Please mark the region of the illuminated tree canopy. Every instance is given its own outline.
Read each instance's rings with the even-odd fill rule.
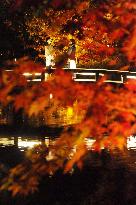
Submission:
[[[119,64],[121,67],[122,63],[127,64],[127,60],[124,54],[125,48],[122,48],[126,45],[129,46],[128,39],[129,34],[135,37],[135,17],[134,12],[135,8],[133,2],[130,2],[130,6],[124,1],[109,1],[108,3],[100,4],[99,7],[88,1],[80,1],[72,5],[70,9],[68,8],[59,7],[55,10],[52,8],[48,8],[42,11],[40,16],[33,15],[26,21],[27,29],[30,39],[33,39],[33,48],[40,52],[38,54],[44,53],[44,47],[47,35],[52,39],[52,44],[54,47],[56,59],[60,54],[63,54],[67,51],[69,43],[69,39],[71,38],[75,39],[76,43],[77,51],[77,59],[79,60],[79,64],[89,66],[99,63],[109,63],[109,65]],[[132,54],[131,57],[128,57],[129,52],[125,52],[125,53],[129,59],[129,61],[135,61],[135,54]],[[133,50],[133,48],[136,45],[131,45]],[[126,18],[128,19],[126,22]]]
[[[28,116],[37,115],[41,112],[46,110],[49,115],[61,106],[67,109],[72,109],[76,104],[76,111],[78,115],[82,115],[81,120],[77,123],[73,124],[69,127],[65,127],[61,135],[52,146],[48,147],[44,146],[39,146],[27,153],[27,159],[23,164],[19,165],[11,170],[8,177],[1,188],[11,190],[13,195],[20,193],[25,195],[36,190],[39,182],[40,177],[47,174],[52,175],[59,169],[63,169],[65,173],[69,172],[75,164],[80,168],[83,166],[84,158],[89,151],[85,143],[85,139],[93,138],[95,140],[92,146],[92,150],[100,152],[101,148],[105,148],[112,152],[117,149],[125,151],[127,137],[136,132],[136,81],[129,81],[121,86],[115,86],[104,83],[104,78],[93,84],[81,84],[74,82],[70,73],[66,73],[63,69],[56,69],[53,75],[46,81],[42,81],[36,84],[29,83],[23,73],[30,72],[34,75],[37,72],[44,72],[43,66],[35,63],[25,58],[18,60],[18,61],[13,73],[9,73],[2,70],[0,74],[0,99],[1,103],[6,105],[12,103],[17,110],[23,109]],[[86,65],[91,64],[90,60],[94,59],[100,62],[104,59],[112,66],[118,65],[118,60],[116,57],[121,53],[125,58],[125,64],[129,67],[130,64],[135,65],[136,59],[136,23],[136,6],[135,2],[130,0],[126,2],[125,0],[118,1],[111,1],[107,3],[102,3],[98,6],[94,7],[87,1],[83,1],[73,4],[72,8],[59,9],[58,5],[58,1],[54,0],[53,6],[57,4],[54,10],[50,8],[45,10],[41,17],[34,16],[26,21],[27,27],[30,37],[34,39],[36,43],[33,48],[42,50],[42,43],[39,43],[39,39],[44,43],[46,36],[52,37],[52,43],[56,50],[56,60],[61,53],[64,54],[67,49],[70,37],[75,38],[77,45],[77,57]],[[52,94],[52,106],[49,106],[49,95]],[[52,153],[52,159],[48,159],[50,153]],[[18,88],[18,92],[14,91]]]

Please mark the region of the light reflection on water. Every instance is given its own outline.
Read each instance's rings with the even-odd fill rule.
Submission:
[[[41,139],[37,138],[39,137],[33,136],[35,137],[23,136],[24,137],[18,136],[0,136],[0,147],[3,147],[16,145],[20,150],[28,148],[27,149],[34,147],[35,145],[39,145],[43,143],[47,146],[49,146],[49,144],[51,144],[54,140],[49,137],[45,137]],[[131,149],[136,150],[136,136],[130,136],[129,138],[128,136],[127,145],[127,149],[129,150]],[[87,148],[90,149],[91,149],[91,147],[94,141],[93,139],[86,139]]]
[[[127,141],[127,147],[129,149],[127,150],[132,149],[136,150],[136,136],[130,136]]]
[[[35,136],[31,137],[27,136],[11,136],[13,137],[7,136],[0,136],[0,147],[2,147],[15,146],[13,145],[17,146],[21,151],[25,151],[22,149],[28,149],[32,148],[37,145],[39,145],[43,143],[47,145],[45,146],[50,146],[48,145],[52,142],[49,141],[51,141],[49,137],[47,137],[40,139],[39,138]]]
[[[42,138],[35,136],[10,136],[0,135],[0,149],[7,149],[5,148],[10,147],[12,148],[14,146],[18,148],[21,152],[23,152],[34,147],[36,145],[44,144],[44,145],[48,146],[54,143],[55,139],[49,136]],[[136,136],[130,136],[127,141],[127,144],[128,154],[126,157],[126,162],[129,166],[130,167],[135,169],[136,167]],[[87,139],[86,137],[85,142],[88,150],[92,150],[92,144],[93,144],[95,140],[93,139]],[[49,154],[46,158],[48,161],[52,160],[54,156],[53,155],[50,151]],[[73,147],[73,148],[69,156],[70,158],[76,151],[76,147]],[[123,162],[124,159],[118,158],[119,162]],[[97,165],[96,161],[95,164]]]

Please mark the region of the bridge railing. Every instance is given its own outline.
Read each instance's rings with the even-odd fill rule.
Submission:
[[[125,82],[126,82],[127,79],[136,79],[136,71],[131,70],[133,71],[126,70],[124,71],[116,69],[110,70],[112,69],[102,69],[84,68],[79,68],[73,69],[65,68],[63,69],[67,72],[71,72],[73,77],[73,80],[77,82],[95,82],[99,79],[104,76],[106,76],[106,78],[105,82],[113,83],[117,83],[121,84]],[[55,68],[51,68],[50,70],[46,70],[45,68],[45,73],[34,73],[36,74],[29,73],[25,73],[22,75],[26,76],[27,80],[30,81],[39,82],[37,81],[47,80],[48,76],[53,74]],[[6,71],[8,71],[7,69]]]

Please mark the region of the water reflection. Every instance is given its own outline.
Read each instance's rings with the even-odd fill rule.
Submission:
[[[1,152],[0,162],[1,164],[1,162],[9,166],[10,163],[12,167],[14,165],[16,165],[16,160],[19,164],[21,159],[22,160],[24,158],[24,154],[26,150],[33,148],[35,145],[39,145],[43,144],[47,146],[52,145],[54,142],[56,138],[55,138],[48,136],[44,137],[32,136],[10,136],[0,135],[0,154]],[[119,163],[124,162],[130,167],[130,169],[136,168],[136,136],[130,136],[127,141],[127,146],[128,152],[124,159],[124,155],[121,157],[117,157],[119,162]],[[88,150],[92,150],[92,144],[94,143],[94,139],[85,139],[85,142]],[[55,157],[54,156],[52,152],[49,152],[48,156],[46,156],[46,160],[50,161],[51,160]],[[76,147],[73,147],[73,148],[70,154],[69,153],[69,158],[71,158],[76,151]],[[94,164],[95,166],[99,165],[99,160],[95,159],[95,163]]]
[[[127,141],[127,147],[129,149],[127,150],[132,149],[136,150],[136,136],[130,136]]]
[[[46,144],[44,145],[48,146],[56,139],[50,139],[52,138],[48,136],[41,138],[40,138],[36,136],[31,137],[29,136],[0,136],[0,147],[13,146],[15,145],[16,146],[21,150],[23,151],[23,150],[31,148],[35,146],[35,145]],[[129,136],[127,142],[127,149],[129,150],[131,149],[136,150],[136,136]],[[91,147],[94,141],[93,139],[85,139],[86,143],[88,149],[91,149]]]
[[[50,142],[51,141],[52,141],[49,137],[45,137],[40,139],[39,137],[35,136],[31,137],[27,136],[11,136],[13,137],[7,136],[0,136],[0,147],[15,146],[17,147],[22,151],[27,148],[27,149],[32,148],[37,145],[44,144],[46,144],[46,146],[49,146]]]

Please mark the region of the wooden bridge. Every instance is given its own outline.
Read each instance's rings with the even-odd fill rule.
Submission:
[[[106,78],[105,82],[113,83],[117,83],[121,84],[125,82],[126,80],[131,79],[136,79],[136,69],[126,70],[123,71],[115,69],[111,70],[112,69],[102,69],[84,68],[79,68],[73,69],[65,68],[63,69],[67,72],[71,72],[73,77],[73,80],[77,82],[95,82],[99,79],[104,76],[106,76]],[[41,73],[35,73],[35,77],[34,75],[33,78],[31,73],[25,73],[23,74],[27,77],[28,81],[41,81],[42,78]],[[53,68],[48,71],[45,72],[45,81],[46,79],[46,75],[50,74],[54,72],[55,68]]]

